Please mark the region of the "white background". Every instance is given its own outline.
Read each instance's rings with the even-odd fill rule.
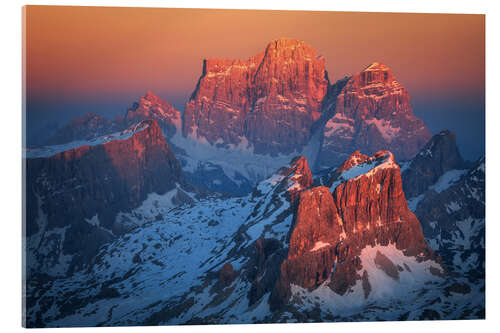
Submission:
[[[0,86],[0,221],[0,329],[4,332],[22,331],[21,324],[21,194],[22,96],[21,7],[25,4],[171,7],[257,9],[284,9],[307,10],[457,13],[486,13],[486,136],[487,164],[486,168],[487,188],[487,223],[487,258],[486,311],[487,321],[464,321],[359,323],[244,325],[209,326],[105,328],[93,329],[108,332],[124,331],[129,332],[155,332],[167,330],[174,332],[230,332],[236,329],[243,332],[286,330],[291,332],[336,330],[382,332],[395,331],[404,332],[451,331],[460,332],[499,331],[500,323],[500,277],[499,273],[500,255],[499,200],[500,190],[500,147],[499,68],[499,24],[500,18],[499,1],[417,0],[410,1],[392,0],[353,1],[317,0],[296,0],[280,1],[272,0],[232,1],[214,0],[158,1],[98,0],[76,1],[30,1],[2,0],[0,14]],[[47,329],[43,332],[64,332],[70,329]],[[75,329],[79,332],[93,332],[88,329]]]

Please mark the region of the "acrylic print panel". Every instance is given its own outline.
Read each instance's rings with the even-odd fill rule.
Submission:
[[[457,15],[191,9],[29,6],[24,8],[25,56],[24,245],[24,326],[29,327],[54,327],[308,322],[452,319],[482,319],[485,315],[484,15]]]

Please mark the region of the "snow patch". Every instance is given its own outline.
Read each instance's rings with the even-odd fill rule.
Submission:
[[[452,213],[457,211],[461,209],[461,207],[457,202],[453,201],[446,205],[446,210],[448,213]]]
[[[424,198],[425,196],[425,194],[421,194],[417,196],[409,199],[407,200],[408,208],[413,212],[415,212],[418,205]]]
[[[366,299],[361,280],[344,295],[335,294],[329,286],[331,281],[327,280],[320,286],[311,292],[297,285],[291,285],[292,299],[296,299],[302,303],[301,310],[311,310],[319,306],[322,311],[340,316],[355,315],[361,313],[366,313],[364,309],[374,302],[390,305],[403,299],[407,300],[411,298],[418,299],[422,297],[418,292],[427,287],[429,283],[441,283],[443,279],[430,273],[431,267],[442,272],[441,266],[431,260],[418,262],[415,257],[407,257],[391,243],[388,247],[379,245],[364,248],[361,252],[360,257],[363,269],[358,273],[367,272],[371,291]],[[409,268],[399,272],[399,278],[395,279],[389,276],[374,263],[378,251],[391,260],[393,264]],[[335,272],[332,277],[335,279]]]
[[[443,174],[434,185],[430,186],[429,189],[431,189],[438,193],[440,193],[447,189],[454,184],[466,173],[467,173],[467,170],[450,170]]]
[[[24,158],[47,158],[62,152],[78,148],[84,146],[93,146],[105,144],[112,141],[119,140],[127,140],[135,134],[144,130],[150,126],[146,122],[141,122],[122,131],[89,140],[81,140],[70,142],[65,144],[49,146],[45,146],[37,148],[24,148]]]
[[[177,158],[185,162],[183,170],[191,173],[195,172],[199,164],[210,163],[221,167],[226,176],[236,183],[240,180],[238,174],[244,177],[254,184],[268,177],[281,167],[289,164],[290,160],[299,154],[298,152],[287,155],[272,156],[268,155],[255,154],[247,139],[241,136],[239,145],[229,145],[226,147],[218,147],[211,145],[205,140],[196,140],[191,137],[185,138],[180,134],[176,134],[171,139],[172,144],[183,149],[187,154],[178,154]]]
[[[398,168],[397,164],[394,162],[392,153],[388,152],[384,155],[382,159],[376,160],[369,160],[364,163],[356,165],[346,170],[341,173],[336,181],[335,180],[329,189],[333,192],[337,186],[351,179],[355,179],[362,176],[366,176],[368,177],[372,176],[377,172],[383,169],[390,168]]]
[[[314,252],[320,250],[320,249],[331,245],[330,243],[326,243],[321,241],[317,241],[319,242],[316,242],[314,246],[310,251],[310,252]]]
[[[97,214],[96,214],[91,218],[89,219],[85,219],[85,221],[91,225],[99,227],[100,226],[100,222]]]
[[[401,129],[400,127],[392,127],[391,122],[387,120],[383,119],[378,119],[374,118],[369,120],[365,120],[365,124],[366,123],[370,125],[375,125],[378,130],[384,139],[385,141],[390,142],[395,138],[397,137]]]

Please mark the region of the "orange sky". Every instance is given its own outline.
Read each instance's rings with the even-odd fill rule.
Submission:
[[[459,120],[465,123],[475,119],[470,113],[482,112],[482,119],[477,119],[476,134],[484,133],[484,103],[485,16],[479,15],[372,13],[291,11],[222,10],[192,9],[83,7],[28,6],[26,16],[27,96],[28,100],[27,119],[28,129],[50,116],[62,122],[90,111],[106,115],[123,114],[127,107],[147,91],[151,90],[181,110],[192,92],[201,73],[203,58],[247,58],[264,50],[270,40],[280,37],[289,37],[303,40],[315,48],[317,52],[325,57],[330,80],[334,82],[340,78],[360,71],[373,61],[382,62],[391,67],[396,77],[409,91],[416,114],[424,119],[433,132],[447,125],[448,114],[439,113],[440,120],[433,125],[433,115],[443,109],[460,111],[463,116]],[[469,145],[478,140],[470,136]]]
[[[484,83],[484,15],[453,15],[321,12],[215,10],[78,7],[29,6],[27,12],[27,45],[29,89],[35,94],[88,94],[119,93],[124,91],[171,90],[169,95],[190,94],[201,71],[202,58],[209,57],[246,58],[264,50],[268,41],[278,37],[291,37],[304,40],[325,57],[331,81],[358,71],[374,60],[384,62],[392,68],[396,76],[411,91],[432,93],[435,89],[442,93],[470,91],[471,87],[481,90]]]

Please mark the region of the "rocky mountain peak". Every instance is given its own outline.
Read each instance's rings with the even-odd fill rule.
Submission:
[[[149,90],[145,95],[140,97],[139,102],[135,102],[132,107],[127,110],[126,119],[128,119],[142,115],[142,116],[151,115],[164,116],[174,108],[166,101],[162,99]]]
[[[342,166],[333,173],[327,183],[333,192],[337,186],[352,179],[356,179],[363,176],[372,176],[380,170],[391,169],[395,168],[399,171],[399,167],[396,163],[393,155],[390,151],[380,150],[370,157],[355,151],[342,165]]]
[[[44,144],[51,145],[62,144],[78,140],[87,140],[95,138],[114,131],[118,130],[119,126],[111,121],[99,115],[90,112],[82,116],[72,119],[67,125],[61,128],[51,137]]]
[[[363,70],[363,71],[357,74],[361,80],[363,86],[373,85],[379,83],[393,85],[397,87],[401,87],[398,82],[394,78],[392,72],[389,67],[383,64],[378,62],[374,62]]]
[[[419,159],[421,158],[439,160],[442,164],[444,169],[461,165],[464,161],[459,152],[456,142],[456,135],[449,130],[444,130],[437,134],[433,136],[430,141],[426,144],[418,155],[417,155],[415,159]]]
[[[362,71],[352,76],[345,83],[345,79],[339,81],[329,95],[325,104],[331,117],[325,122],[324,131],[324,138],[322,143],[320,164],[331,167],[345,159],[346,155],[357,149],[370,155],[381,149],[387,149],[393,152],[399,160],[406,160],[414,157],[429,139],[431,135],[423,121],[415,116],[411,107],[409,93],[395,78],[390,69],[384,64],[374,62]]]
[[[364,71],[386,71],[390,70],[389,67],[382,63],[375,61],[365,68]]]
[[[279,38],[272,41],[267,45],[265,53],[266,56],[278,57],[287,58],[294,57],[298,57],[317,56],[314,48],[303,41],[291,38]]]
[[[154,101],[160,103],[165,103],[165,101],[163,101],[155,94],[151,91],[147,91],[146,93],[141,99],[142,101],[142,99],[150,101]]]
[[[126,123],[129,125],[145,119],[156,119],[164,132],[166,137],[169,138],[174,135],[177,131],[181,129],[181,117],[180,112],[167,102],[156,95],[149,90],[145,95],[140,98],[139,102],[135,102],[132,107],[128,109],[125,118]]]
[[[349,95],[354,94],[359,97],[366,96],[375,99],[375,101],[392,96],[400,96],[395,106],[399,103],[409,103],[409,95],[405,88],[396,80],[390,68],[385,65],[378,62],[374,62],[362,71],[353,75],[347,83],[342,94],[345,99]],[[373,110],[368,107],[357,111],[363,111],[364,114],[372,116],[377,116],[377,110]],[[400,108],[399,112],[413,112],[408,104],[405,108]]]
[[[362,253],[364,249],[377,246],[393,246],[405,256],[416,257],[420,260],[433,260],[434,253],[426,243],[419,221],[409,209],[402,188],[401,173],[392,153],[388,151],[379,151],[364,161],[343,171],[332,191],[326,187],[316,187],[302,192],[299,197],[294,226],[291,233],[288,255],[281,268],[281,276],[276,292],[286,298],[290,294],[286,287],[292,284],[311,290],[317,288],[329,279],[329,287],[338,294],[343,295],[361,279],[362,270],[364,266]],[[359,151],[352,156],[360,156]]]
[[[313,178],[307,160],[304,156],[296,156],[290,163],[290,167],[282,169],[280,173],[286,180],[287,191],[290,197],[290,202],[295,202],[301,192],[311,187],[313,183]]]
[[[456,137],[454,133],[448,130],[445,130],[433,136],[415,157],[410,162],[403,175],[403,182],[406,195],[410,198],[423,193],[428,187],[436,182],[442,175],[451,170],[465,169],[466,165],[460,153],[456,144]]]
[[[338,169],[338,172],[342,172],[362,163],[363,163],[369,158],[368,156],[361,153],[357,150],[353,153],[352,153]]]
[[[162,194],[185,182],[180,165],[164,138],[162,131],[156,120],[148,119],[132,125],[128,129],[76,145],[62,145],[63,152],[55,148],[35,154],[34,158],[27,158],[27,182],[29,190],[26,194],[31,202],[30,215],[26,222],[28,236],[44,228],[64,228],[66,242],[56,245],[66,254],[78,254],[78,261],[71,264],[79,266],[88,261],[105,241],[127,230],[128,226],[117,223],[116,217],[119,212],[126,212],[136,207],[144,201],[151,192]],[[47,271],[66,271],[70,268],[56,261],[47,267]],[[46,225],[40,224],[38,206],[43,203],[46,214]],[[41,255],[40,262],[48,260]]]
[[[100,115],[90,112],[80,117],[78,117],[73,119],[69,122],[68,127],[72,128],[74,130],[81,127],[82,128],[87,127],[85,128],[94,129],[100,127],[105,123],[108,121]]]
[[[307,187],[311,186],[313,180],[312,176],[307,159],[301,155],[291,160],[289,171],[290,174],[293,173],[296,179],[300,179],[300,182],[303,186]]]
[[[406,219],[413,220],[414,216],[409,211],[402,187],[401,174],[399,167],[394,161],[392,153],[385,151],[379,151],[364,162],[342,172],[332,186],[334,200],[345,223],[346,232],[365,232],[369,230]]]
[[[216,59],[208,59],[204,61],[203,71],[196,88],[186,106],[184,115],[183,134],[208,143],[226,146],[237,145],[246,140],[256,153],[276,155],[300,152],[310,139],[310,130],[314,121],[318,119],[321,112],[321,104],[327,90],[328,82],[323,58],[318,58],[313,48],[302,41],[284,38],[275,40],[268,44],[266,51],[246,60]]]

